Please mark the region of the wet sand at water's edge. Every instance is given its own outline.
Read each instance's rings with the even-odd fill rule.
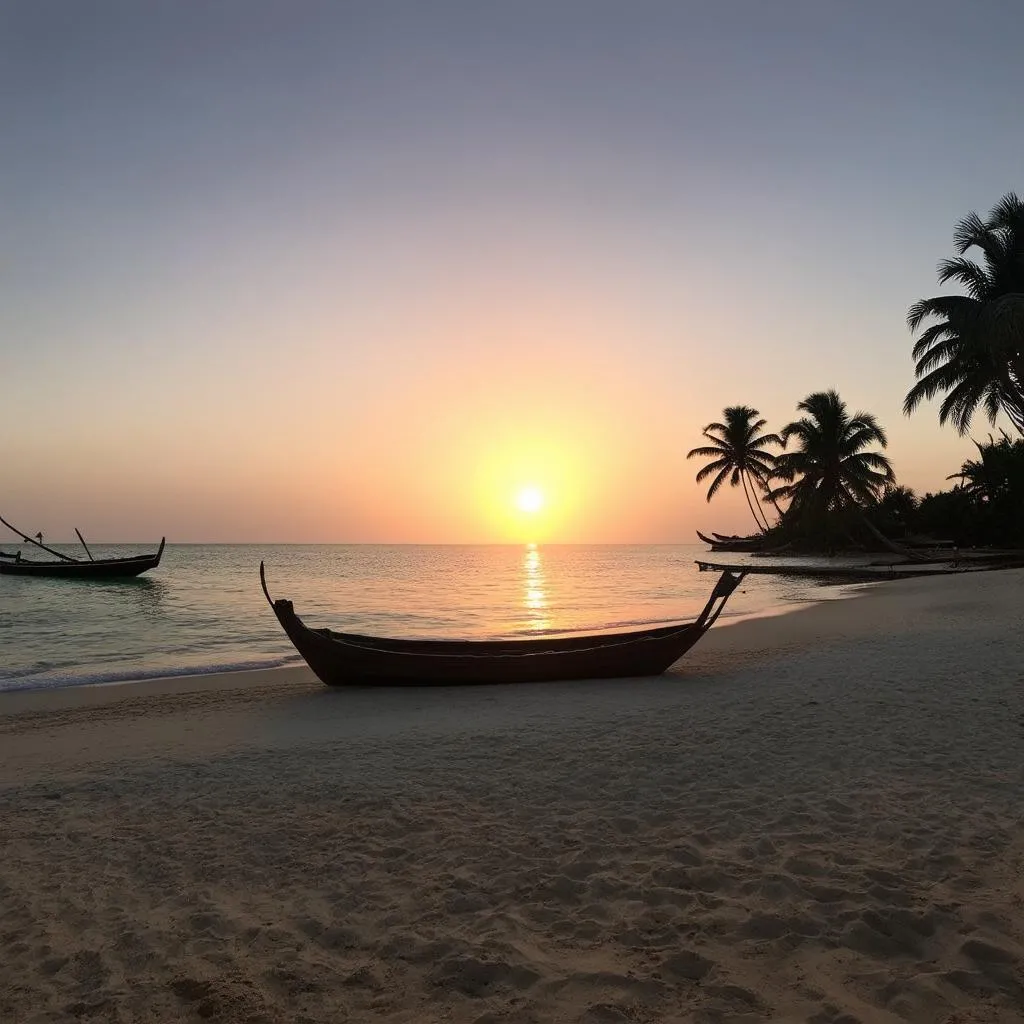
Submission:
[[[303,668],[0,696],[0,1021],[504,1021],[897,1022],[1020,1022],[1024,1015],[1024,571],[881,583],[853,599],[715,629],[667,676],[649,680],[413,691],[326,691]]]

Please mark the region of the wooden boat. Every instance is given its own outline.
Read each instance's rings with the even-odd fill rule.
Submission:
[[[49,547],[16,529],[0,517],[0,522],[28,542],[55,556],[56,560],[34,560],[22,558],[20,550],[13,554],[0,551],[0,574],[7,575],[33,576],[90,580],[99,579],[114,579],[135,577],[159,565],[165,546],[164,537],[155,553],[121,558],[94,558],[80,533],[76,530],[89,559],[78,559]]]
[[[730,569],[752,574],[773,575],[831,580],[838,583],[901,579],[916,577],[958,574],[1002,568],[1016,568],[1024,564],[1024,558],[1008,559],[1001,563],[952,564],[948,561],[941,563],[900,563],[833,566],[795,564],[767,564],[737,566],[697,560],[699,571],[722,572]]]
[[[365,685],[399,685],[416,686],[507,683],[649,676],[663,673],[702,637],[715,621],[743,576],[743,571],[723,571],[700,615],[694,621],[629,632],[566,637],[511,640],[438,640],[383,638],[310,628],[297,616],[290,600],[272,598],[267,587],[264,565],[261,561],[260,578],[264,594],[286,634],[318,678],[328,686]]]
[[[713,552],[764,555],[780,554],[787,550],[791,547],[791,542],[787,542],[769,547],[770,535],[759,535],[743,538],[726,538],[722,535],[714,534],[710,537],[696,531],[699,539],[710,546]]]
[[[163,538],[156,552],[132,557],[85,560],[51,561],[22,559],[19,552],[13,559],[5,557],[0,561],[0,574],[9,575],[35,576],[80,579],[111,579],[135,577],[159,565],[165,545]]]
[[[698,538],[711,547],[712,551],[746,553],[758,552],[765,549],[768,539],[764,535],[741,538],[726,538],[715,534],[708,536],[696,531]]]
[[[841,582],[860,580],[895,578],[895,573],[888,567],[862,566],[841,566],[760,564],[742,567],[747,573],[765,575],[780,575],[824,579],[834,579]],[[720,572],[729,567],[724,564],[697,560],[696,564],[700,572]],[[741,567],[733,566],[734,570]]]

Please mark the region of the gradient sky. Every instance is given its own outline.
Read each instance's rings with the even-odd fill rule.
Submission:
[[[901,483],[934,491],[974,448],[938,422],[934,404],[906,420],[900,404],[913,379],[905,311],[916,298],[937,293],[935,263],[951,253],[953,224],[972,208],[985,212],[1008,190],[1021,190],[1024,7],[1015,2],[831,2],[824,0],[413,2],[23,2],[0,3],[0,446],[4,484],[0,510],[26,529],[71,538],[73,525],[95,540],[270,541],[693,541],[693,528],[746,531],[751,521],[737,491],[707,506],[685,453],[726,404],[753,404],[778,429],[806,393],[835,386],[851,407],[873,411],[890,434],[889,452]],[[530,524],[514,510],[514,492],[529,483],[545,490],[549,506]]]

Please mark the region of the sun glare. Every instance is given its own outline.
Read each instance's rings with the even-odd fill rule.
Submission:
[[[516,500],[517,507],[523,512],[531,514],[539,512],[544,504],[544,497],[541,491],[535,487],[526,487],[519,491]]]

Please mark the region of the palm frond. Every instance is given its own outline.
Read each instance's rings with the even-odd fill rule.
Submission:
[[[953,235],[954,247],[958,255],[962,255],[969,249],[980,244],[978,239],[983,239],[988,231],[988,227],[976,211],[972,211],[963,218],[955,226]]]
[[[712,483],[707,493],[706,499],[709,503],[712,498],[719,489],[727,476],[729,471],[728,466],[720,471]]]
[[[913,334],[923,321],[931,317],[953,321],[972,315],[978,308],[978,300],[969,296],[955,295],[944,295],[920,300],[911,306],[907,315],[907,326]]]
[[[853,417],[847,430],[851,433],[856,433],[857,437],[863,439],[862,444],[877,442],[884,448],[888,445],[886,432],[878,423],[873,413],[857,412]]]
[[[689,459],[693,457],[708,457],[713,458],[721,456],[727,449],[720,446],[703,446],[692,449],[687,453],[686,458]]]
[[[732,467],[727,460],[719,459],[704,466],[699,470],[695,477],[695,482],[700,483],[710,475],[721,470],[728,470]]]
[[[857,460],[855,464],[875,469],[888,474],[892,474],[892,468],[890,460],[885,456],[876,452],[860,452],[855,455],[850,457],[851,460]]]
[[[951,279],[966,289],[970,297],[980,300],[986,297],[993,287],[993,283],[986,271],[976,263],[960,255],[960,257],[944,260],[938,265],[938,279],[940,284],[947,284]]]
[[[1024,200],[1012,191],[1005,194],[993,208],[989,216],[987,227],[994,228],[1016,229],[1024,224]]]

